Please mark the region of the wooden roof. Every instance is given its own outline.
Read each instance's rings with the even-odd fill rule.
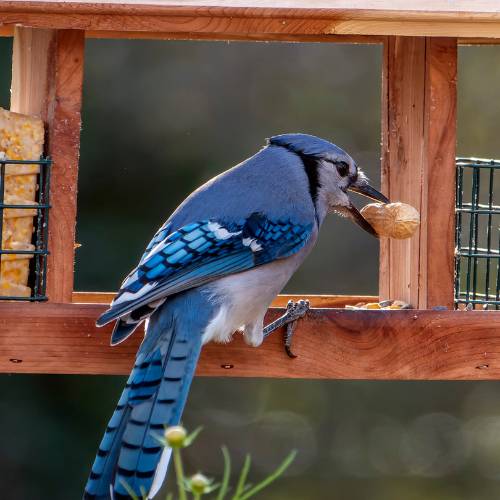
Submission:
[[[500,38],[500,2],[496,0],[280,0],[124,0],[104,0],[97,2],[90,0],[30,0],[0,1],[0,26],[7,27],[19,24],[36,27],[81,29],[98,32],[139,32],[213,34],[244,37],[285,34],[292,36],[374,35],[407,35]]]

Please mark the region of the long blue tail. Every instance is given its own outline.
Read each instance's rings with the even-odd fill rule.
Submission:
[[[179,424],[201,349],[201,333],[208,317],[198,307],[208,308],[199,294],[188,293],[174,298],[163,305],[151,318],[144,341],[139,350],[134,367],[101,442],[85,489],[84,500],[130,499],[123,482],[141,498],[143,493],[149,494],[154,479],[155,487],[164,477],[155,477],[163,448],[154,435],[162,436],[165,426]],[[158,470],[158,475],[167,473],[168,456],[166,462],[162,460],[162,471]]]

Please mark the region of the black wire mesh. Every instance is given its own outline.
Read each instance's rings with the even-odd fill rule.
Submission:
[[[47,249],[48,232],[50,180],[51,159],[29,160],[12,160],[0,157],[0,270],[2,270],[2,258],[7,261],[9,255],[17,256],[26,255],[30,258],[28,285],[31,289],[31,296],[5,295],[0,294],[0,300],[42,301],[47,299],[46,294],[46,281],[48,248]],[[22,204],[6,203],[6,175],[16,176],[16,168],[20,168],[24,165],[39,165],[37,188],[36,201],[32,204]],[[25,210],[32,214],[34,210],[32,244],[34,248],[26,250],[6,248],[4,227],[7,219],[7,210]]]
[[[456,227],[455,288],[455,301],[456,307],[500,309],[500,161],[471,158],[457,158]]]

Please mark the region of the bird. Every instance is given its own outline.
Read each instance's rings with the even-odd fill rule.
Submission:
[[[258,347],[272,331],[286,324],[292,324],[305,314],[308,307],[307,301],[290,303],[282,317],[264,328],[264,316],[273,299],[282,289],[316,244],[321,226],[326,216],[333,212],[349,218],[370,234],[378,235],[351,202],[348,193],[355,192],[384,203],[390,200],[370,185],[366,176],[349,154],[330,141],[300,132],[272,136],[256,154],[205,183],[186,198],[153,236],[138,264],[125,279],[110,306],[97,320],[98,327],[114,322],[111,344],[116,345],[127,339],[145,321],[145,335],[136,357],[134,366],[102,439],[85,488],[83,500],[128,499],[130,490],[153,499],[163,483],[169,462],[170,450],[162,447],[155,435],[162,435],[166,426],[179,425],[202,346],[211,341],[228,343],[235,332],[241,332],[248,345]]]

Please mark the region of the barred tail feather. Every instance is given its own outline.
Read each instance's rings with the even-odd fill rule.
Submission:
[[[156,436],[161,436],[166,425],[174,425],[179,423],[185,404],[201,348],[201,335],[195,335],[188,340],[184,339],[177,339],[173,342],[172,349],[157,391],[154,396],[133,408],[123,436],[122,446],[118,460],[117,469],[114,485],[114,491],[116,500],[129,497],[122,482],[126,482],[129,487],[140,496],[142,491],[149,493],[163,450]]]
[[[134,367],[101,443],[85,489],[84,500],[118,500],[130,498],[124,483],[141,498],[143,491],[151,497],[158,491],[165,476],[168,465],[168,451],[162,456],[164,450],[156,436],[162,436],[165,426],[179,424],[201,349],[201,333],[199,321],[184,321],[184,314],[179,322],[174,319],[174,313],[169,312],[166,305],[151,318],[146,337],[137,356]]]
[[[116,322],[112,332],[111,340],[110,344],[113,346],[117,345],[124,341],[131,336],[140,324],[140,322],[128,323],[120,318]]]
[[[129,388],[128,383],[122,394],[111,419],[108,424],[96,455],[85,490],[84,496],[84,500],[106,500],[110,498],[109,486],[113,481],[115,465],[118,458],[122,436],[125,429],[125,425],[129,417],[131,408],[127,405]]]

